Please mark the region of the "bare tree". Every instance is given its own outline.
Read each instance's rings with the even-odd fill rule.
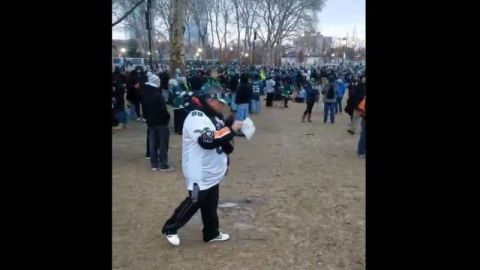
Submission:
[[[148,51],[148,36],[146,28],[145,17],[143,12],[145,9],[145,5],[141,5],[136,8],[132,10],[133,7],[138,4],[139,0],[115,0],[114,5],[120,10],[124,12],[131,11],[125,18],[122,22],[124,23],[124,28],[134,34],[134,38],[137,39],[141,49],[144,51]]]
[[[239,4],[239,0],[232,0],[234,6],[235,12],[235,16],[237,28],[237,52],[239,62],[241,58],[240,47],[240,33],[241,35],[240,28],[240,23]]]
[[[256,16],[256,11],[259,4],[259,0],[238,0],[239,4],[239,14],[241,23],[244,30],[244,47],[250,50],[253,44],[253,34],[255,30],[254,28]]]
[[[324,6],[325,0],[259,0],[257,16],[261,19],[256,25],[259,31],[259,37],[267,51],[267,64],[273,64],[274,48],[280,45],[285,40],[299,33],[312,28],[317,19],[316,15]]]
[[[184,59],[183,50],[183,45],[185,26],[186,0],[176,0],[172,3],[172,7],[171,34],[170,32],[171,40],[171,45],[170,68],[170,75],[172,78],[175,73],[176,68],[180,68],[184,72],[184,64],[183,57]]]
[[[221,13],[221,2],[224,2],[224,0],[213,0],[213,10],[215,21],[215,31],[218,43],[219,43],[219,59],[222,54],[222,46],[221,37],[219,29],[219,17]],[[213,35],[212,33],[212,37],[213,39]]]
[[[192,13],[190,8],[188,8],[186,10],[186,18],[187,36],[188,46],[189,50],[188,50],[190,60],[192,57],[192,51],[191,34],[190,23],[192,15],[191,17],[191,15]],[[187,0],[187,3],[188,7],[190,6],[191,2],[190,0]]]
[[[221,12],[223,20],[222,22],[224,27],[222,35],[223,35],[223,40],[224,44],[225,52],[229,52],[227,50],[228,42],[227,44],[228,25],[230,21],[230,14],[233,10],[232,4],[231,6],[230,4],[230,0],[222,0],[220,1],[221,7]],[[225,57],[226,59],[226,54]]]
[[[297,59],[299,64],[303,64],[305,60],[305,53],[303,49],[302,49],[298,51],[297,55]]]
[[[207,40],[208,28],[208,22],[207,1],[209,0],[193,0],[190,4],[191,12],[192,17],[196,25],[198,30],[198,34],[201,42],[202,47],[205,46]]]
[[[128,9],[121,7],[126,3],[124,3],[120,0],[116,0],[118,1],[112,1],[112,17],[117,17],[116,21],[112,23],[112,27],[120,23],[133,12],[141,5],[145,2],[142,0],[136,2],[138,3],[132,4]],[[118,12],[119,8],[125,13],[120,17]]]
[[[159,35],[160,36],[164,39],[166,40],[170,40],[171,24],[172,16],[172,6],[171,4],[172,0],[154,0],[157,1],[157,6],[154,12],[156,16],[154,17],[158,18],[155,23],[155,35]],[[168,33],[167,35],[164,33]]]
[[[215,40],[214,35],[214,31],[213,12],[214,14],[213,8],[215,0],[208,0],[207,3],[207,19],[210,24],[211,29],[210,33],[211,39],[211,58],[214,59],[214,42]]]

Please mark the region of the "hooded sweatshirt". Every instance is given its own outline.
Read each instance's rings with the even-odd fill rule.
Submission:
[[[334,81],[326,84],[322,91],[323,98],[323,102],[328,103],[336,103],[337,101],[338,86],[337,85],[335,81]],[[333,98],[327,98],[327,95],[330,87],[333,87],[334,94]]]
[[[338,97],[343,97],[345,93],[346,87],[345,83],[340,79],[338,79],[336,83],[338,88]]]
[[[318,92],[314,89],[312,87],[310,83],[308,82],[306,82],[304,86],[304,88],[306,92],[306,101],[309,102],[314,102],[316,99]]]
[[[148,126],[159,125],[168,125],[170,119],[170,115],[167,109],[164,98],[159,87],[160,87],[160,80],[157,75],[152,74],[148,74],[148,82],[145,83],[144,90],[144,115]]]

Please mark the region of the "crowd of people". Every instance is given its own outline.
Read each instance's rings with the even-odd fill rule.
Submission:
[[[114,66],[112,72],[112,114],[114,130],[126,130],[128,119],[146,123],[147,127],[146,150],[145,159],[150,160],[151,170],[167,172],[176,169],[168,163],[168,154],[170,134],[169,125],[171,117],[167,105],[172,106],[176,111],[184,114],[174,114],[175,127],[182,135],[182,169],[188,194],[165,222],[162,232],[169,243],[176,246],[180,244],[178,230],[186,224],[197,211],[201,211],[203,226],[203,242],[227,241],[231,236],[220,231],[217,211],[219,196],[219,184],[227,173],[230,165],[229,156],[234,150],[233,140],[235,136],[244,136],[241,131],[243,121],[251,114],[261,114],[261,97],[265,96],[265,107],[288,107],[289,100],[306,104],[306,109],[301,118],[301,122],[313,122],[311,116],[315,102],[324,107],[324,124],[329,118],[331,124],[335,124],[335,115],[342,112],[344,93],[349,92],[345,110],[352,118],[347,132],[354,135],[361,120],[360,137],[356,153],[361,157],[366,156],[365,137],[366,113],[366,77],[363,69],[342,66],[336,69],[285,67],[268,68],[264,67],[228,66],[188,66],[184,75],[180,69],[176,69],[174,77],[170,79],[168,67],[158,66],[151,70],[140,67],[129,67],[123,69]],[[228,116],[223,115],[228,107],[232,110]]]
[[[146,104],[145,99],[152,84],[148,81],[152,75],[159,78],[158,89],[162,95],[164,103],[182,111],[176,122],[177,126],[176,132],[181,134],[181,127],[186,116],[191,109],[191,99],[193,95],[206,94],[223,99],[235,114],[235,119],[244,120],[251,114],[261,114],[261,102],[264,95],[265,107],[279,107],[288,108],[288,101],[306,103],[306,109],[301,118],[301,122],[313,122],[311,117],[313,107],[317,102],[323,109],[323,123],[335,123],[335,115],[344,111],[349,114],[351,119],[347,132],[354,135],[360,126],[360,134],[361,138],[357,152],[361,157],[365,157],[365,152],[360,145],[363,141],[366,116],[358,107],[366,95],[366,78],[364,66],[340,66],[336,68],[306,67],[285,66],[281,67],[263,67],[212,64],[203,66],[195,65],[187,66],[184,73],[177,69],[174,76],[170,78],[168,66],[158,65],[151,71],[139,66],[135,67],[129,66],[125,68],[115,67],[112,77],[113,81],[113,119],[115,131],[127,128],[127,120],[143,122],[149,122],[144,115],[149,112],[145,108]],[[147,145],[146,159],[150,157],[150,151]],[[344,97],[348,93],[345,109],[343,103]]]

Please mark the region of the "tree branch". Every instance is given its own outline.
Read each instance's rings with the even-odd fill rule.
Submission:
[[[112,23],[112,27],[113,27],[122,21],[136,9],[140,4],[144,3],[144,0],[141,0],[135,4],[128,12],[119,19],[116,22]]]

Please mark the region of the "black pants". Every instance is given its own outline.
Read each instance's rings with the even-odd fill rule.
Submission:
[[[267,93],[267,97],[266,104],[267,107],[271,107],[272,106],[273,96],[274,98],[274,94],[273,92],[271,93]]]
[[[159,167],[163,169],[168,168],[168,158],[169,138],[170,134],[169,130],[168,125],[152,125],[148,127],[147,135],[148,137],[148,150],[149,148],[148,155],[149,153],[152,168],[157,168]]]
[[[123,97],[124,96],[117,96],[116,95],[115,100],[116,101],[114,107],[117,112],[124,111],[125,111],[125,101]]]
[[[304,116],[308,114],[311,115],[312,111],[315,101],[307,101],[307,106],[306,110],[303,115],[304,115]]]
[[[146,152],[145,157],[150,157],[150,151],[149,146],[150,148],[149,144],[150,146],[149,140],[150,142],[149,136],[150,138],[150,130],[147,125],[147,130],[146,145]]]
[[[284,97],[284,107],[288,107],[288,97]]]
[[[203,240],[207,242],[212,239],[217,237],[219,234],[219,221],[217,211],[219,196],[219,184],[218,184],[208,189],[200,191],[198,197],[198,201],[193,204],[191,197],[191,191],[189,191],[189,195],[180,204],[175,210],[173,214],[166,222],[162,229],[162,233],[169,235],[172,234],[176,234],[178,230],[186,224],[197,211],[199,209],[201,210],[201,214],[203,225]]]
[[[295,102],[300,103],[304,103],[305,101],[305,99],[304,98],[296,97],[295,97]]]

